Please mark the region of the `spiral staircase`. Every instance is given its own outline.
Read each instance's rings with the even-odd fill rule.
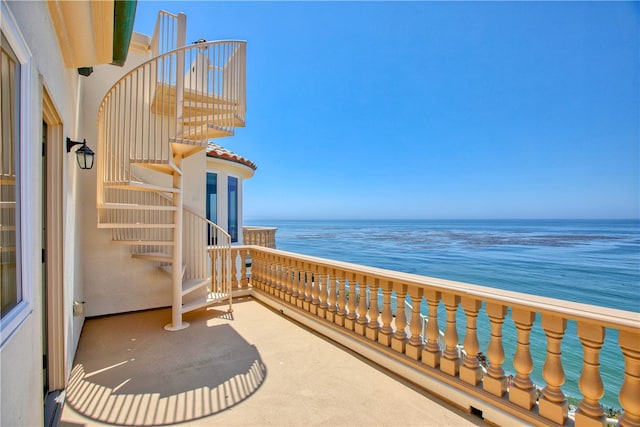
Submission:
[[[239,41],[201,42],[185,47],[186,17],[161,11],[152,43],[153,58],[135,68],[115,83],[103,98],[98,115],[98,228],[110,229],[112,242],[131,246],[132,257],[155,263],[172,279],[172,321],[164,329],[175,331],[189,326],[181,320],[184,313],[226,300],[231,311],[231,238],[223,229],[183,205],[183,160],[205,149],[210,139],[233,135],[235,127],[244,127],[246,106],[245,83],[246,43]]]

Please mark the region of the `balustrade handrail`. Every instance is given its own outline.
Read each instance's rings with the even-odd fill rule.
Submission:
[[[313,263],[326,268],[336,268],[351,274],[359,274],[376,276],[388,280],[423,287],[434,288],[444,292],[453,292],[460,295],[465,295],[488,302],[503,304],[513,307],[534,310],[541,310],[557,314],[569,320],[585,320],[598,322],[606,327],[614,327],[636,332],[640,329],[640,314],[623,310],[615,309],[535,295],[522,293],[455,281],[361,265],[335,260],[255,246],[255,249],[276,255],[289,256],[307,262]]]
[[[253,226],[243,226],[243,229],[253,230],[260,231],[264,230],[265,231],[277,230],[277,227],[271,227]]]

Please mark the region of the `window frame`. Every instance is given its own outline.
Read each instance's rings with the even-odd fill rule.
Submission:
[[[240,227],[240,193],[239,195],[240,187],[240,178],[234,175],[229,174],[227,177],[227,231],[231,238],[231,243],[236,243],[239,241]],[[235,232],[236,233],[232,234],[231,213],[231,209],[232,205],[231,200],[231,179],[235,180],[235,222],[236,220],[235,228]]]
[[[22,300],[0,319],[0,348],[4,347],[9,340],[33,311],[33,288],[36,277],[36,265],[31,268],[26,267],[35,260],[34,248],[37,237],[34,232],[36,222],[34,209],[24,209],[31,195],[39,193],[33,185],[33,174],[28,173],[31,159],[34,149],[30,144],[31,138],[32,105],[31,94],[31,63],[32,55],[21,33],[13,15],[5,1],[0,1],[0,30],[9,44],[20,65],[20,86],[18,90],[18,96],[20,100],[19,119],[19,139],[16,144],[18,153],[16,201],[19,211],[16,241],[19,252],[16,258],[16,275],[20,277],[18,281],[21,288]]]
[[[206,185],[206,216],[208,220],[218,225],[218,200],[219,196],[218,191],[218,172],[211,172],[207,170],[205,179]],[[210,198],[211,193],[209,191],[209,175],[215,176],[216,185],[215,183],[216,196],[215,211],[212,216]]]

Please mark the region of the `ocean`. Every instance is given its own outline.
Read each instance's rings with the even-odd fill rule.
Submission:
[[[640,317],[640,221],[636,220],[315,220],[298,220],[276,221],[254,221],[247,225],[277,227],[277,247],[282,250],[376,267],[561,299],[634,312]],[[605,343],[601,355],[601,373],[605,387],[604,406],[619,407],[617,395],[622,382],[624,365],[615,332],[607,329]],[[562,346],[562,358],[566,379],[563,389],[569,397],[580,397],[578,382],[581,370],[582,347],[575,335],[575,322],[569,322]],[[546,339],[537,318],[531,337],[531,349],[534,360],[534,370],[531,375],[535,384],[544,386],[541,372],[546,350]],[[505,372],[514,373],[510,360],[515,352],[515,331],[508,318],[504,328]],[[487,314],[481,313],[478,327],[481,349],[486,355],[489,335]],[[458,311],[458,332],[461,342],[464,338],[464,316],[461,307]],[[441,328],[445,324],[443,308],[438,321]]]

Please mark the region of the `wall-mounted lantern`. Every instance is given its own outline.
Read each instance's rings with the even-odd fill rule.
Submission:
[[[75,151],[78,164],[81,169],[91,169],[93,166],[95,153],[86,145],[86,139],[81,142],[72,141],[71,139],[67,137],[67,153],[69,153],[72,147],[76,145],[80,145],[82,146]]]

